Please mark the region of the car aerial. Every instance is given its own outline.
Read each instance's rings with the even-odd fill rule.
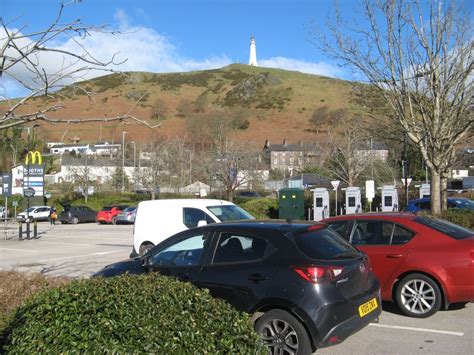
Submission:
[[[406,208],[406,211],[414,213],[421,211],[429,211],[431,208],[431,198],[422,198],[409,201],[409,202]],[[466,198],[454,197],[448,197],[447,201],[449,209],[450,208],[468,210],[474,211],[474,201]]]
[[[28,222],[37,221],[47,221],[49,218],[50,210],[50,206],[32,206],[17,215],[17,220],[22,221]]]
[[[325,225],[314,222],[257,221],[253,220],[212,224],[180,232],[157,245],[143,256],[107,266],[93,276],[110,277],[126,273],[133,274],[156,272],[190,282],[200,287],[209,289],[213,296],[224,299],[240,311],[251,313],[258,333],[273,354],[308,354],[318,348],[337,344],[378,318],[381,312],[379,283],[372,273],[370,262],[367,256],[353,247]]]
[[[133,224],[135,221],[137,207],[128,207],[125,209],[116,216],[115,224]]]
[[[443,307],[447,309],[451,303],[474,301],[474,231],[440,219],[407,213],[375,213],[371,214],[348,215],[335,217],[322,220],[353,245],[370,257],[374,271],[381,284],[383,300],[396,302],[405,315],[421,318],[429,317]]]
[[[117,216],[120,213],[130,206],[124,205],[118,205],[116,206],[107,206],[103,207],[103,209],[98,212],[96,217],[96,221],[101,224],[111,223],[115,224]]]
[[[69,204],[63,204],[64,209],[59,215],[59,221],[62,223],[69,223],[76,224],[82,222],[95,222],[97,213],[98,212],[86,206],[82,206],[78,205],[76,206],[72,206]]]
[[[134,245],[131,256],[142,255],[148,250],[168,237],[184,230],[200,225],[234,220],[253,219],[254,217],[244,210],[232,203],[228,201],[212,199],[164,199],[140,202],[137,209],[134,227]]]

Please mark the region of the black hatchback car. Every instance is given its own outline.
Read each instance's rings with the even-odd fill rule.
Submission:
[[[191,282],[197,286],[208,288],[213,296],[226,300],[237,309],[254,315],[256,329],[272,353],[284,353],[308,354],[318,348],[337,344],[379,317],[381,310],[379,282],[374,278],[368,258],[324,225],[310,222],[290,223],[279,221],[249,221],[214,224],[188,230],[175,235],[159,244],[143,256],[110,265],[94,275],[108,277],[125,273],[138,274],[154,271]]]

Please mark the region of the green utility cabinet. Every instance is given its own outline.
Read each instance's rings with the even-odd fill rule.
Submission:
[[[279,218],[281,219],[300,220],[304,220],[304,190],[299,188],[286,188],[279,190]]]

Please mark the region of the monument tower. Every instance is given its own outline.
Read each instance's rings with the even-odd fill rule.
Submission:
[[[257,61],[256,51],[256,47],[255,38],[252,36],[250,40],[250,50],[249,65],[252,66],[258,66]]]

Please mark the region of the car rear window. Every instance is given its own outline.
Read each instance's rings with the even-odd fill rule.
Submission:
[[[349,258],[358,257],[362,254],[350,244],[342,238],[335,232],[327,228],[314,230],[300,233],[294,235],[294,240],[299,250],[308,257],[319,260],[329,260],[341,258]]]
[[[474,231],[460,226],[459,225],[440,219],[436,218],[420,217],[422,216],[412,219],[416,222],[429,227],[456,239],[464,239],[469,237],[474,236]]]

